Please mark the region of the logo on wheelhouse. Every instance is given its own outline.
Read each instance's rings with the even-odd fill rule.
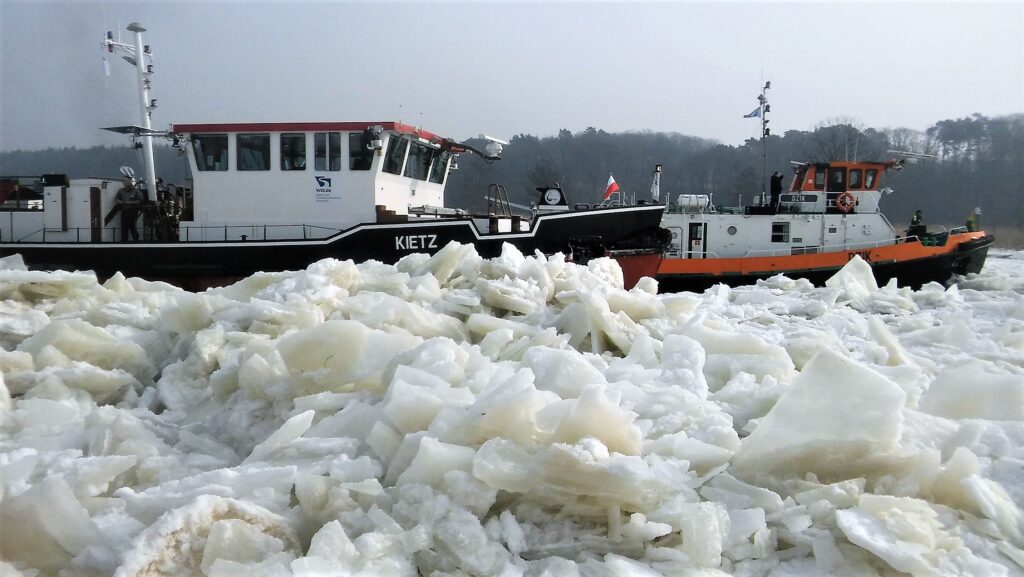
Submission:
[[[316,185],[314,189],[316,202],[321,203],[340,200],[340,196],[334,194],[332,184],[332,176],[314,175]]]

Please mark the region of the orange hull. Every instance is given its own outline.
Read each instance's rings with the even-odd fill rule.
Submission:
[[[736,285],[739,278],[747,282],[780,274],[795,277],[806,277],[816,273],[830,274],[843,266],[855,256],[859,255],[876,269],[883,267],[887,270],[891,269],[897,272],[888,276],[900,278],[899,267],[913,263],[938,262],[944,257],[981,250],[980,258],[982,263],[992,238],[982,231],[951,234],[943,246],[928,246],[916,240],[882,247],[819,253],[758,257],[687,259],[663,259],[658,270],[658,281],[674,281],[685,284],[686,279],[702,279],[705,283],[726,282]],[[951,264],[947,277],[959,271]],[[936,271],[941,273],[942,264],[936,264]],[[908,284],[919,284],[911,280]]]

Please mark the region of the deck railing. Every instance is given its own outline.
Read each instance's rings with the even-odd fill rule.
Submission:
[[[188,242],[236,242],[278,240],[299,240],[322,239],[341,232],[341,229],[305,224],[293,225],[231,225],[196,227],[181,227],[177,240],[141,239],[137,242],[155,243]],[[93,228],[89,227],[79,227],[62,230],[41,228],[12,241],[16,243],[84,243],[88,242],[111,243],[120,242],[120,227]],[[93,235],[98,232],[99,240],[93,241]]]
[[[922,235],[910,235],[872,241],[821,246],[790,246],[785,248],[750,250],[744,254],[726,258],[741,258],[783,256],[799,254],[809,254],[834,252],[868,250],[875,248],[911,242],[919,242],[926,246],[944,246],[951,235],[969,232],[966,226],[955,227],[948,230],[942,226],[937,226],[942,230]],[[698,251],[681,250],[685,240],[682,235],[682,230],[677,227],[669,227],[673,230],[678,230],[678,235],[666,251],[666,255],[672,258],[721,258],[715,251]]]

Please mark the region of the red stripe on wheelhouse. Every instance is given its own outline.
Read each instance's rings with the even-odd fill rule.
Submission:
[[[190,133],[236,133],[259,132],[305,132],[328,131],[361,131],[373,126],[380,126],[385,130],[418,136],[427,140],[445,140],[437,134],[398,122],[301,122],[297,123],[214,123],[192,124],[172,124],[172,131],[179,134]]]

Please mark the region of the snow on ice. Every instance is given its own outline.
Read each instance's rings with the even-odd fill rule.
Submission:
[[[452,244],[433,257],[413,254],[394,266],[324,260],[296,273],[257,274],[235,285],[194,294],[160,283],[115,277],[100,285],[92,274],[26,271],[15,258],[0,265],[0,576],[364,576],[640,577],[651,576],[1024,576],[1024,254],[995,253],[982,274],[914,291],[891,284],[879,288],[858,258],[821,288],[779,276],[749,287],[660,295],[650,278],[626,292],[616,263],[600,259],[583,268],[556,257],[525,256],[509,246],[499,258],[481,259],[472,247]]]

